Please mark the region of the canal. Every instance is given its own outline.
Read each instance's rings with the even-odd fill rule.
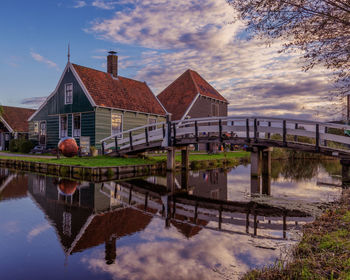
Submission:
[[[326,205],[337,200],[342,194],[341,166],[337,161],[293,160],[289,161],[272,161],[272,171],[269,177],[250,177],[250,164],[228,169],[218,169],[186,172],[95,183],[0,169],[0,279],[200,279],[236,279],[249,269],[274,264],[278,258],[286,259],[291,247],[300,240],[302,226],[313,221]]]

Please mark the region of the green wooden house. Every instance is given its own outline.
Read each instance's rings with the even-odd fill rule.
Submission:
[[[68,62],[55,89],[33,115],[29,119],[29,138],[48,149],[56,147],[60,139],[67,136],[75,138],[78,144],[86,148],[93,146],[99,149],[101,148],[100,140],[118,132],[125,131],[140,126],[165,120],[166,111],[146,83],[123,77],[118,75],[118,57],[115,52],[109,52],[107,59],[107,73]]]

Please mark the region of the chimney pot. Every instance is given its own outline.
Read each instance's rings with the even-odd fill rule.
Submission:
[[[109,55],[107,57],[107,72],[111,74],[112,74],[113,77],[117,77],[118,75],[118,59],[117,52],[113,51],[108,51]]]

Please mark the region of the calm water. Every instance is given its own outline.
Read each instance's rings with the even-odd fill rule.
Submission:
[[[313,220],[322,205],[340,197],[342,191],[339,165],[334,162],[273,162],[271,178],[250,179],[250,165],[228,170],[217,170],[193,172],[182,174],[136,178],[126,181],[98,183],[79,182],[27,173],[17,173],[0,169],[0,279],[198,279],[235,279],[250,268],[272,264],[279,257],[285,255],[289,247],[298,241],[302,225]]]

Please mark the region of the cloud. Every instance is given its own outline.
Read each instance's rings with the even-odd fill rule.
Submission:
[[[45,101],[47,97],[33,97],[29,98],[26,98],[21,101],[21,104],[26,105],[30,105],[32,107],[37,108]]]
[[[86,6],[88,4],[84,1],[75,1],[75,6],[74,4],[73,8],[81,8]]]
[[[45,224],[41,224],[34,227],[27,235],[27,239],[30,243],[31,242],[33,238],[34,238],[40,234],[50,229],[50,225],[46,223]]]
[[[308,118],[322,118],[328,120],[339,116],[331,113],[330,108],[335,105],[328,101],[330,85],[329,72],[322,68],[316,68],[308,72],[301,71],[303,61],[301,52],[289,53],[279,53],[284,41],[275,41],[269,47],[257,39],[248,41],[244,39],[244,23],[237,21],[232,23],[236,15],[234,10],[223,0],[180,0],[176,1],[166,0],[125,0],[128,6],[116,12],[109,18],[94,20],[87,31],[101,39],[123,44],[136,45],[146,48],[138,57],[129,58],[124,61],[124,67],[137,69],[134,78],[146,81],[157,94],[172,82],[188,68],[195,70],[207,80],[229,100],[231,108],[230,112],[234,113],[238,111],[243,114],[251,114],[253,107],[257,114],[262,112],[275,115],[302,114]],[[289,108],[284,105],[288,103],[298,104],[297,108]],[[238,108],[246,108],[245,112]],[[274,106],[269,109],[270,104]]]
[[[39,54],[32,51],[30,53],[33,59],[39,62],[41,62],[45,64],[49,67],[51,68],[55,68],[58,72],[59,70],[59,69],[58,65],[54,62],[46,58]]]
[[[277,250],[267,250],[254,245],[251,237],[247,235],[231,234],[203,229],[199,234],[188,239],[183,237],[173,226],[168,229],[164,229],[164,221],[160,219],[153,219],[144,232],[132,237],[139,242],[126,242],[122,239],[117,241],[117,259],[115,264],[107,265],[104,260],[104,248],[95,249],[84,255],[81,260],[92,272],[106,272],[114,279],[228,279],[236,279],[252,266],[257,267],[272,263],[279,257],[283,247],[287,244],[291,244],[291,241],[268,241],[262,238],[255,242],[260,246],[268,243],[268,247],[273,247]]]
[[[96,0],[92,2],[92,6],[94,6],[94,7],[106,10],[110,10],[114,9],[114,6],[119,2],[113,2],[100,0]]]

